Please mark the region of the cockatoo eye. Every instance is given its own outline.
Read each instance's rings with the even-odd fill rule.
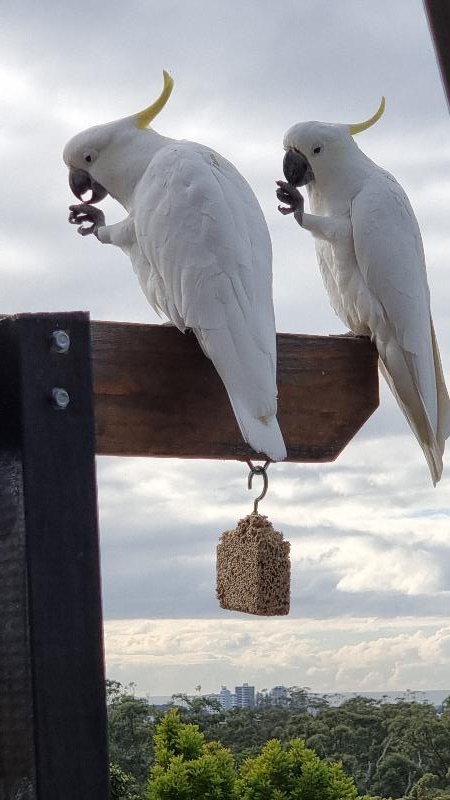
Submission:
[[[96,158],[98,153],[94,150],[90,150],[83,153],[83,157],[84,161],[88,163],[92,163]]]
[[[311,151],[312,155],[317,155],[322,151],[323,147],[323,146],[319,144],[315,144],[317,145],[314,145]]]

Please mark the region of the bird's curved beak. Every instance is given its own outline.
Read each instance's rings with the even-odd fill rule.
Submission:
[[[298,187],[303,186],[314,180],[314,173],[307,159],[300,153],[292,149],[288,149],[285,154],[283,161],[283,171],[287,181],[292,185]]]
[[[92,191],[92,197],[84,201],[90,204],[94,204],[104,199],[108,193],[106,189],[100,184],[91,178],[91,177],[86,171],[79,169],[70,169],[69,176],[69,182],[70,188],[73,193],[79,200],[83,200],[83,195],[88,191]]]

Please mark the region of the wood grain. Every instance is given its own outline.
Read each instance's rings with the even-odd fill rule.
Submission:
[[[255,453],[243,442],[224,387],[212,364],[203,354],[193,334],[182,334],[176,329],[167,326],[93,322],[91,326],[96,424],[96,453],[104,455],[237,459],[255,457]],[[277,334],[278,356],[279,420],[288,450],[288,462],[333,461],[378,406],[377,351],[366,338]]]

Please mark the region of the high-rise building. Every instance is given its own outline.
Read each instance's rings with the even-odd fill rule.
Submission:
[[[288,691],[286,686],[274,686],[270,691],[270,697],[273,703],[282,703],[286,699]]]
[[[242,684],[244,685],[235,687],[236,703],[237,708],[253,708],[255,705],[255,686],[249,686],[247,682]]]
[[[222,685],[219,696],[219,701],[221,705],[224,710],[230,710],[236,706],[236,696],[226,687]]]

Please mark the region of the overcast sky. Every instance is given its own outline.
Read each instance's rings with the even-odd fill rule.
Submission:
[[[425,244],[434,318],[445,371],[449,377],[450,130],[447,109],[420,0],[226,0],[145,0],[42,3],[3,0],[0,16],[0,114],[2,298],[0,312],[90,310],[92,318],[157,323],[124,253],[89,237],[83,240],[67,222],[67,205],[72,202],[61,152],[66,141],[79,130],[141,110],[159,95],[163,67],[175,77],[175,92],[153,127],[164,135],[207,143],[235,163],[251,184],[266,215],[274,247],[274,298],[278,330],[305,333],[344,333],[344,329],[330,307],[318,273],[312,237],[277,212],[273,184],[281,175],[283,132],[295,122],[311,119],[355,123],[372,115],[385,93],[388,107],[381,122],[357,140],[369,157],[394,173],[408,193],[419,220]],[[333,465],[272,465],[269,494],[260,508],[292,543],[292,612],[286,619],[261,619],[220,611],[215,596],[215,550],[219,535],[252,509],[242,463],[99,458],[98,469],[107,664],[109,678],[136,683],[138,693],[153,695],[192,690],[199,683],[205,692],[247,681],[261,688],[281,683],[306,685],[317,691],[450,688],[450,626],[448,620],[450,590],[449,459],[446,455],[443,481],[433,490],[423,456],[396,406],[382,386],[381,407]],[[109,223],[123,218],[124,211],[109,199],[103,204]]]

